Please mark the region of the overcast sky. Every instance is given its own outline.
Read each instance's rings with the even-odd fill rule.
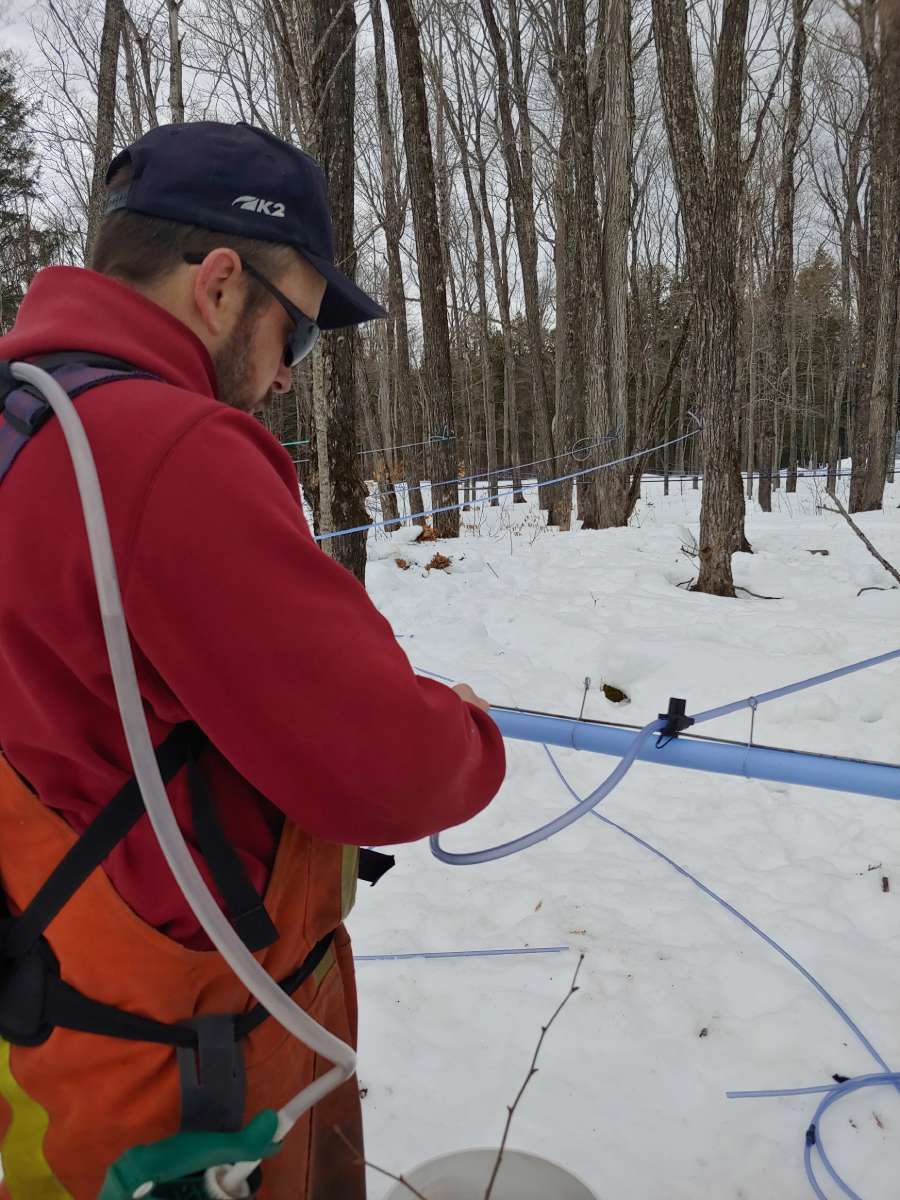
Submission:
[[[29,55],[33,48],[33,36],[27,20],[27,13],[33,6],[33,0],[6,0],[5,4],[0,0],[0,47]]]

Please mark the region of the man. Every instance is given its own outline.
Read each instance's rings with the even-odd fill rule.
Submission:
[[[334,266],[325,177],[312,159],[267,133],[244,125],[201,123],[156,128],[111,163],[106,217],[88,270],[55,267],[36,276],[11,333],[0,341],[0,361],[33,360],[64,351],[94,362],[94,377],[76,402],[98,465],[146,715],[176,816],[199,866],[244,942],[312,1015],[346,1041],[357,1034],[352,958],[343,924],[355,891],[357,847],[414,840],[471,818],[497,793],[505,770],[502,741],[481,700],[463,684],[453,689],[414,676],[390,629],[354,578],[319,550],[304,523],[291,459],[251,414],[291,385],[291,367],[312,349],[319,330],[357,324],[384,312]],[[9,396],[0,434],[0,568],[0,876],[11,915],[29,917],[6,924],[0,1003],[0,1148],[5,1176],[0,1195],[15,1200],[94,1200],[109,1165],[129,1147],[192,1129],[236,1130],[263,1107],[277,1108],[326,1067],[260,1012],[211,947],[176,885],[139,807],[110,675],[78,495],[61,427],[51,419],[33,435],[20,406],[37,402],[21,390]],[[362,1169],[358,1090],[353,1079],[308,1114],[263,1171],[264,1200],[357,1200],[365,1191]],[[121,809],[132,814],[103,844],[80,874],[72,864],[91,839],[78,840],[98,817]]]

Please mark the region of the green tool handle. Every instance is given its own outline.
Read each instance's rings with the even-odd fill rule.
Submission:
[[[153,1199],[152,1185],[178,1181],[207,1170],[211,1167],[270,1158],[280,1150],[282,1143],[274,1141],[278,1126],[278,1114],[272,1110],[262,1110],[245,1129],[232,1133],[182,1133],[150,1145],[140,1145],[126,1152],[109,1170],[98,1200],[131,1200],[138,1195]]]

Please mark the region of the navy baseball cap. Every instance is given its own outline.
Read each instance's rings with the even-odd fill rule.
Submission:
[[[321,273],[327,283],[317,324],[323,329],[343,328],[388,315],[384,309],[335,266],[327,181],[321,166],[311,156],[264,130],[244,123],[232,124],[205,121],[165,125],[153,129],[114,158],[106,174],[107,184],[122,167],[131,164],[131,182],[108,197],[106,213],[122,209],[194,225],[206,230],[289,245]]]

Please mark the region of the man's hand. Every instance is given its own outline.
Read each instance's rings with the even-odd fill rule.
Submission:
[[[452,686],[452,690],[464,701],[477,707],[486,712],[490,709],[490,703],[477,695],[469,685],[461,683]]]

